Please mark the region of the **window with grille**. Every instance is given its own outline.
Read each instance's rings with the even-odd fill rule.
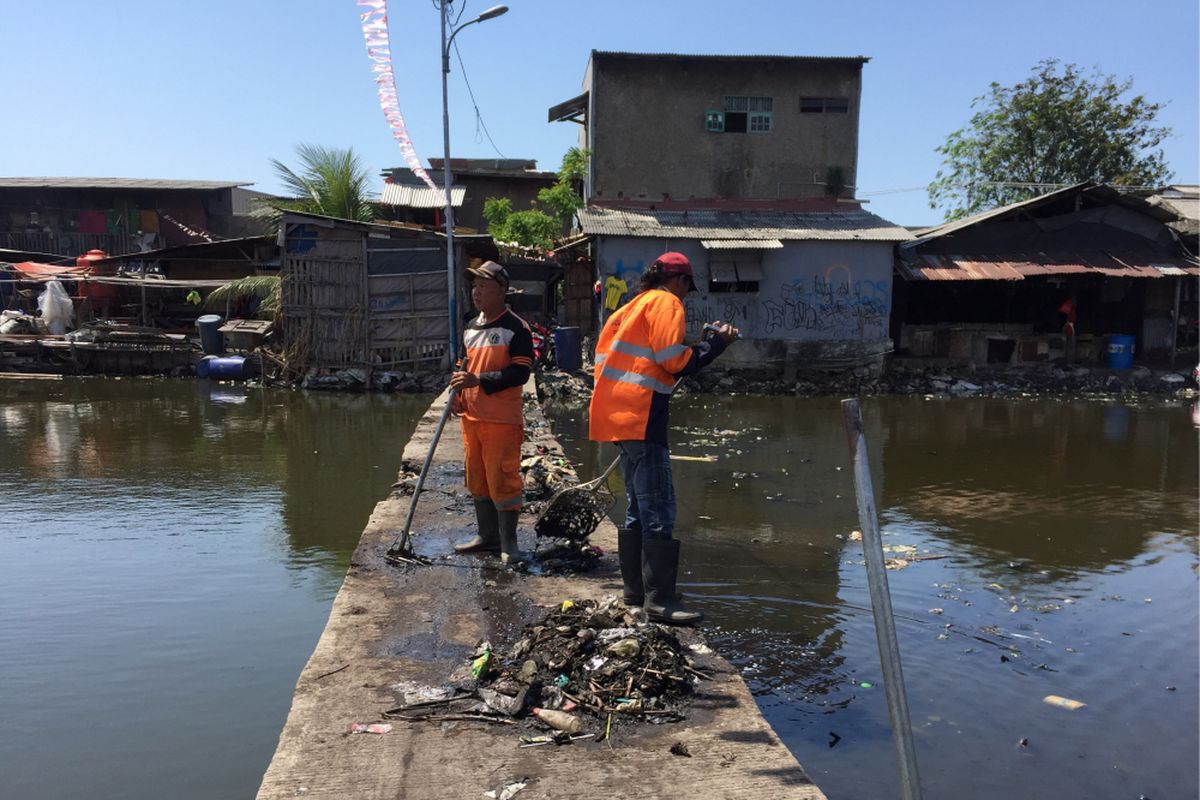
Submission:
[[[773,129],[773,98],[761,96],[724,96],[724,110],[706,110],[706,130],[713,132],[736,133],[767,133]]]

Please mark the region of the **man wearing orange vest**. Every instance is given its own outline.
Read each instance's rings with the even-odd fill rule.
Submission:
[[[618,553],[626,605],[642,605],[651,620],[672,624],[696,624],[703,614],[683,608],[676,590],[680,544],[672,536],[675,518],[675,501],[667,441],[668,404],[677,377],[694,374],[716,358],[739,333],[730,324],[716,324],[716,335],[694,346],[685,346],[685,311],[681,300],[696,288],[690,263],[682,253],[666,252],[642,274],[639,294],[611,315],[600,334],[595,357],[594,390],[589,410],[591,440],[618,444],[628,504],[625,526],[618,531]]]
[[[488,261],[467,271],[471,284],[471,300],[480,313],[464,330],[468,370],[454,372],[450,386],[458,391],[454,410],[462,415],[466,483],[474,503],[478,528],[476,536],[453,547],[459,552],[499,552],[504,563],[526,559],[518,549],[517,528],[524,488],[519,465],[524,428],[522,390],[531,373],[533,350],[531,332],[527,324],[504,304],[510,280],[507,272],[501,265]]]

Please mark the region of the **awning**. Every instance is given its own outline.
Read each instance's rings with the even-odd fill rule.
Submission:
[[[586,115],[589,98],[588,91],[580,95],[551,107],[548,111],[548,122],[569,121],[582,122],[582,117]]]
[[[91,266],[56,266],[42,263],[25,261],[12,265],[14,270],[26,278],[36,280],[45,280],[60,279],[73,280],[88,275],[91,271]]]
[[[921,254],[914,260],[897,259],[896,266],[901,276],[910,281],[933,280],[1021,280],[1025,278],[1058,275],[1101,275],[1113,277],[1146,278],[1186,275],[1200,275],[1200,263],[1182,256],[1119,252],[1089,251],[1085,252],[987,255],[959,255]]]
[[[757,250],[780,249],[784,246],[781,240],[775,239],[718,239],[716,240],[701,240],[702,247],[707,250]]]

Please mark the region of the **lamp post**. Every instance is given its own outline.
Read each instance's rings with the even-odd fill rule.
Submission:
[[[449,34],[448,7],[451,0],[440,0],[441,22],[442,84],[443,136],[444,151],[443,168],[445,203],[445,217],[447,260],[449,329],[451,363],[456,360],[461,342],[459,334],[459,315],[457,310],[458,278],[455,262],[454,239],[454,220],[452,198],[452,178],[450,164],[450,141],[448,109],[448,76],[450,69],[450,48],[456,35],[467,26],[501,16],[509,10],[506,5],[497,5],[486,10],[477,17],[453,29]]]

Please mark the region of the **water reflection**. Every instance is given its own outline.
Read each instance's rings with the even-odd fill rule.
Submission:
[[[406,442],[429,398],[313,395],[189,381],[139,380],[71,380],[50,382],[0,382],[0,582],[0,673],[5,676],[5,725],[0,727],[0,797],[239,797],[252,795],[270,758],[290,703],[292,686],[319,635],[350,555],[371,510],[388,492]],[[87,725],[65,724],[87,708]]]
[[[934,557],[889,574],[914,725],[930,797],[1197,795],[1197,719],[1194,702],[1178,704],[1164,686],[1184,686],[1193,700],[1200,680],[1196,618],[1197,450],[1190,409],[1164,402],[1143,406],[1096,401],[870,398],[863,401],[865,429],[885,543]],[[847,537],[858,526],[839,406],[835,399],[690,397],[673,401],[673,452],[715,459],[674,462],[684,554],[681,587],[712,622],[710,637],[743,673],[772,725],[830,797],[895,796],[893,759],[860,546]],[[551,413],[584,477],[600,473],[612,450],[587,442],[585,410]],[[1055,716],[1039,700],[1052,692],[1091,700],[1089,715]],[[1090,762],[1135,751],[1138,759],[1113,757],[1113,769],[1100,777]],[[1022,737],[1038,744],[1018,752],[1012,744]]]

